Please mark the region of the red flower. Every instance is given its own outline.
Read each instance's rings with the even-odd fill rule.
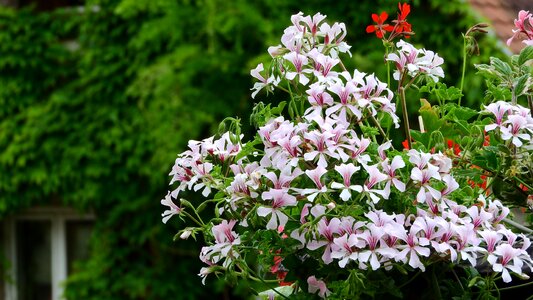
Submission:
[[[407,139],[403,141],[402,144],[404,149],[409,150],[410,150],[408,141],[407,140]]]
[[[490,136],[485,133],[487,132],[484,132],[484,139],[483,146],[490,146]]]
[[[453,149],[453,153],[457,156],[460,154],[461,150],[459,144],[456,143],[452,140],[448,139],[447,141],[447,145],[449,149]]]
[[[288,272],[282,265],[283,257],[276,255],[275,255],[273,261],[274,259],[274,264],[271,266],[270,271],[273,274],[275,274],[280,286],[289,286],[293,284],[293,282],[285,282],[285,278],[288,273]],[[281,249],[276,251],[277,254],[281,253]]]
[[[376,36],[381,39],[384,35],[386,32],[390,32],[393,31],[394,27],[388,24],[384,24],[388,17],[388,15],[386,12],[382,12],[380,16],[376,14],[372,14],[372,18],[375,23],[378,23],[375,25],[368,25],[365,32],[370,33],[375,32]]]
[[[398,18],[395,32],[400,33],[409,33],[412,31],[411,26],[411,24],[407,22],[406,18],[410,12],[410,5],[406,3],[400,4],[401,3],[398,4],[399,10]],[[406,38],[409,38],[409,35],[406,35]]]

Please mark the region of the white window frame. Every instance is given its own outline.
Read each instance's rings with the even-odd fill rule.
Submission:
[[[64,299],[63,294],[63,283],[67,278],[67,248],[66,225],[67,221],[94,221],[95,217],[92,213],[86,214],[81,214],[73,209],[65,207],[37,207],[11,217],[4,220],[4,248],[5,254],[11,263],[11,267],[7,272],[7,276],[12,279],[15,283],[4,282],[4,299],[9,300],[18,300],[17,281],[17,257],[16,230],[15,226],[17,221],[38,220],[51,221],[51,259],[52,293],[52,299],[57,300]]]

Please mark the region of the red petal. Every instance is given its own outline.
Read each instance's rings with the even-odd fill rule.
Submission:
[[[380,16],[380,22],[379,22],[380,24],[384,23],[387,19],[388,18],[388,14],[386,12],[382,12]]]
[[[388,25],[384,25],[386,26],[382,27],[384,30],[390,32],[394,30],[394,26]]]
[[[406,3],[404,3],[403,8],[403,13],[405,16],[406,17],[410,12],[410,5]]]
[[[366,28],[366,32],[369,33],[371,33],[375,31],[376,30],[376,26],[374,25],[368,25]]]
[[[379,18],[377,14],[372,14],[371,16],[373,21],[376,23],[379,23]]]
[[[381,39],[383,38],[383,34],[382,30],[377,30],[376,32],[376,36]]]
[[[404,20],[410,12],[410,5],[404,2],[402,6],[399,2],[398,6],[400,11],[400,15],[399,18],[400,20]]]

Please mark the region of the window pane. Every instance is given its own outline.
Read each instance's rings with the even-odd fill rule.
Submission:
[[[19,299],[24,300],[48,300],[52,298],[51,261],[51,221],[16,221],[16,228],[17,266],[17,281],[16,281]]]
[[[67,229],[67,260],[68,274],[71,274],[75,269],[76,261],[86,260],[89,256],[89,248],[90,236],[92,231],[93,223],[92,221],[67,221],[66,227]]]

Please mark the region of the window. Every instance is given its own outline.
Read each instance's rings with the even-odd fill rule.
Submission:
[[[11,267],[7,271],[8,280],[4,280],[4,295],[6,300],[60,300],[63,292],[62,283],[72,271],[76,261],[86,259],[89,254],[89,243],[94,217],[90,215],[81,215],[70,209],[57,207],[53,208],[37,208],[5,220],[4,225],[4,252],[11,263]]]

